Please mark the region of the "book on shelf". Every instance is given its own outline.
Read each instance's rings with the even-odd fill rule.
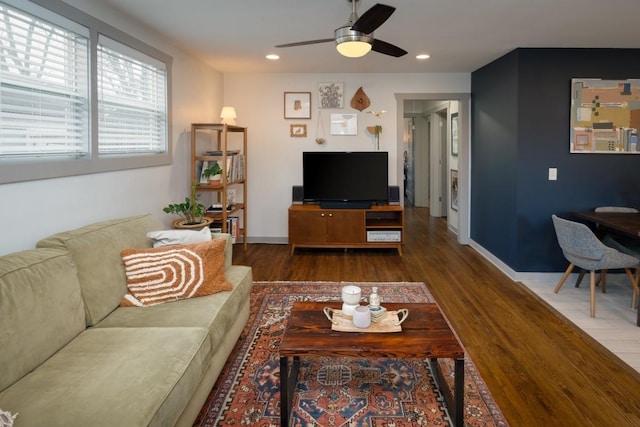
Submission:
[[[234,216],[227,218],[226,225],[226,231],[230,236],[232,243],[236,243],[237,238],[240,237],[239,218]],[[222,221],[215,221],[211,223],[210,228],[211,231],[221,233],[223,228]]]
[[[226,160],[230,161],[229,166],[227,172],[227,178],[228,182],[243,181],[245,176],[244,165],[244,154],[238,154]]]
[[[198,161],[197,164],[196,176],[199,181],[200,184],[208,184],[209,180],[204,174],[203,172],[209,167],[209,162],[207,161]]]
[[[222,156],[224,155],[224,151],[220,150],[215,150],[211,151],[206,151],[205,154],[209,156]],[[227,150],[227,156],[232,156],[236,155],[240,153],[240,150]]]
[[[239,237],[238,218],[238,217],[233,216],[235,217],[232,217],[228,218],[228,225],[227,229],[229,233],[231,236],[232,243],[236,243],[237,238]]]
[[[231,182],[232,180],[233,162],[232,157],[227,157],[226,174],[226,176],[227,182]]]
[[[214,203],[208,208],[207,208],[206,212],[213,213],[218,212],[222,212],[222,203]],[[227,207],[227,212],[231,211],[234,209],[235,205],[233,204],[228,204]]]

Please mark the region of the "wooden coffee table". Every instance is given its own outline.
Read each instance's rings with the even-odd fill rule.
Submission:
[[[337,309],[341,308],[340,302],[295,302],[288,321],[279,350],[281,379],[280,383],[281,425],[288,426],[293,398],[301,357],[317,357],[321,356],[375,358],[427,358],[436,377],[436,384],[445,397],[451,415],[456,427],[463,427],[464,389],[464,349],[437,304],[431,303],[417,304],[383,303],[389,311],[405,308],[409,309],[409,316],[402,324],[402,331],[390,333],[345,332],[332,331],[330,322],[323,313],[323,308],[327,306]],[[436,361],[440,358],[452,358],[455,362],[453,395],[443,378],[440,366]]]

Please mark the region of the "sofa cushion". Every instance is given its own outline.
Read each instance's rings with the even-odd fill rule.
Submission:
[[[211,232],[209,227],[204,227],[200,230],[178,229],[154,231],[147,233],[147,237],[153,239],[153,248],[171,245],[182,244],[187,244],[203,242],[211,240],[212,237]]]
[[[179,301],[147,307],[120,307],[99,323],[95,328],[126,327],[148,327],[152,326],[165,327],[200,327],[209,329],[212,348],[216,349],[235,319],[242,306],[249,298],[252,283],[252,271],[250,267],[235,265],[226,270],[226,277],[233,285],[233,290],[208,296]]]
[[[0,391],[5,389],[42,363],[85,329],[85,314],[75,267],[68,252],[52,249],[37,249],[18,252],[0,257]]]
[[[226,241],[222,239],[216,239],[205,242],[186,245],[174,245],[148,249],[126,249],[122,251],[122,255],[127,283],[128,293],[122,301],[121,306],[150,306],[189,298],[205,296],[224,291],[231,291],[232,285],[225,279],[225,266],[224,253]]]
[[[56,234],[39,241],[36,247],[43,247],[64,249],[69,251],[76,266],[81,287],[82,295],[85,305],[87,325],[92,326],[98,322],[119,306],[127,290],[125,276],[120,252],[127,248],[148,248],[152,247],[152,241],[146,236],[147,232],[160,229],[160,224],[150,215],[137,216],[101,222],[73,230]]]
[[[38,426],[59,427],[78,426],[165,426],[174,425],[200,381],[210,362],[212,353],[206,330],[199,328],[106,328],[87,330],[31,373],[0,394],[0,407],[13,413],[18,413],[17,422],[23,427]]]

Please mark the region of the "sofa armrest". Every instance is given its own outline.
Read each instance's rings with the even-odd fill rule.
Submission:
[[[226,239],[226,243],[224,255],[225,257],[225,270],[232,266],[232,255],[233,247],[230,234],[226,233],[212,233],[212,239],[222,238]]]

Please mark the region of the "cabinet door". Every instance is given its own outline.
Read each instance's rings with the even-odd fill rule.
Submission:
[[[289,243],[293,244],[304,243],[326,243],[326,213],[320,210],[306,212],[292,211],[289,212]]]
[[[365,242],[365,232],[364,228],[365,220],[365,211],[337,210],[331,210],[326,212],[327,224],[327,237],[326,239],[328,243],[345,243],[358,244]]]

